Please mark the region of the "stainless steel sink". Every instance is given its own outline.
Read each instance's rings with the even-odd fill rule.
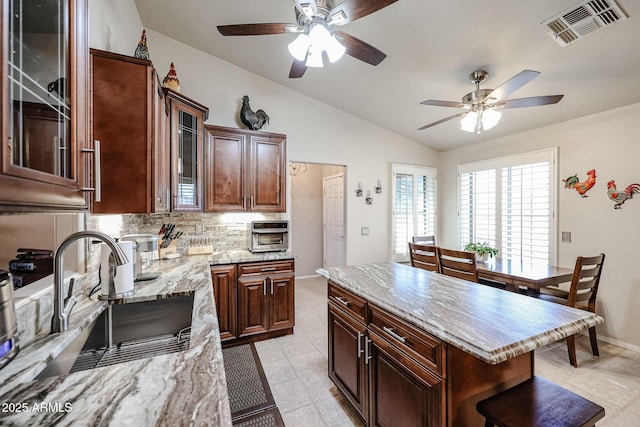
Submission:
[[[117,364],[139,359],[177,352],[188,349],[190,344],[190,331],[194,298],[192,293],[191,296],[162,299],[150,301],[111,305],[97,318],[61,353],[49,363],[46,367],[35,379],[39,379]]]

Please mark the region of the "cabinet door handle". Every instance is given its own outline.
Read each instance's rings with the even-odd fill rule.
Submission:
[[[274,284],[272,279],[270,282],[271,290],[271,294],[274,295]]]
[[[85,187],[81,188],[81,191],[94,191],[94,202],[101,202],[101,165],[100,144],[100,140],[94,140],[94,148],[85,148],[81,149],[81,152],[86,153],[94,153],[94,166],[93,187]]]
[[[357,357],[360,358],[361,358],[361,354],[365,351],[362,349],[361,340],[361,339],[364,335],[360,332],[358,332],[357,343]]]
[[[406,338],[399,335],[390,328],[385,326],[382,329],[394,338],[402,342],[402,343],[406,343]]]
[[[267,294],[267,282],[266,278],[263,282],[263,295],[266,296]]]
[[[373,357],[370,354],[369,345],[372,341],[367,337],[365,335],[365,347],[364,351],[365,355],[365,364],[368,364],[370,359]]]
[[[335,296],[335,299],[339,302],[348,307],[350,303],[343,298],[339,296]]]
[[[166,190],[166,208],[168,212],[171,208],[170,203],[171,196],[170,198],[170,190],[168,187]]]

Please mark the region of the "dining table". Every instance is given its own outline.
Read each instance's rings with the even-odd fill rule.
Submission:
[[[556,286],[563,283],[572,281],[573,269],[569,268],[549,265],[543,262],[516,260],[509,260],[497,258],[491,258],[490,260],[478,263],[477,268],[478,276],[481,282],[486,281],[492,284],[504,284],[505,288],[510,291],[519,292],[523,289],[537,291],[541,288],[551,286]]]

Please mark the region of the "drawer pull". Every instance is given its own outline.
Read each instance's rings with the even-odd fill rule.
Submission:
[[[261,270],[262,272],[273,271],[277,270],[277,267],[265,267],[267,268],[262,268]]]
[[[335,296],[335,299],[344,305],[348,307],[350,303],[343,298],[339,296]]]
[[[396,339],[402,342],[402,343],[406,343],[406,338],[399,335],[392,330],[393,329],[385,326],[384,325],[383,330]]]

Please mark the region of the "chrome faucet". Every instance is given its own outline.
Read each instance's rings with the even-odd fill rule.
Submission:
[[[108,245],[112,252],[114,258],[115,264],[122,265],[129,262],[127,256],[113,238],[101,232],[95,231],[80,231],[70,235],[60,243],[55,252],[54,263],[54,302],[51,333],[56,333],[68,330],[68,320],[71,312],[77,301],[72,295],[73,282],[71,283],[67,298],[63,296],[64,277],[63,264],[63,255],[65,250],[75,241],[84,238],[94,238],[102,241]]]

